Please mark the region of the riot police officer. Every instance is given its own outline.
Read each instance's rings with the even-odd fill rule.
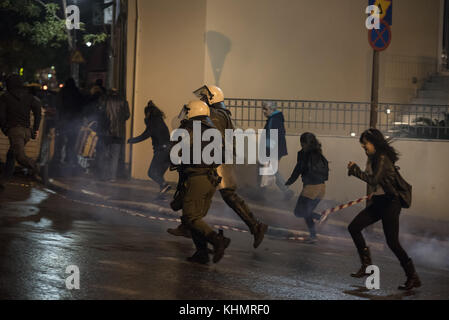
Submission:
[[[237,187],[235,178],[234,169],[232,165],[223,164],[217,168],[218,173],[222,180],[218,188],[223,199],[228,206],[233,209],[242,220],[248,227],[254,238],[253,248],[258,248],[263,239],[268,227],[267,225],[258,221],[248,207],[242,198],[239,197],[236,192]],[[225,135],[225,130],[230,129],[234,130],[234,126],[231,117],[231,113],[226,107],[224,103],[224,95],[222,90],[216,86],[206,85],[193,92],[197,96],[210,107],[211,120],[224,137]],[[175,229],[169,229],[168,232],[174,235],[181,236],[190,236],[182,225]]]
[[[202,159],[199,164],[194,164],[193,130],[195,122],[201,124],[201,133],[207,130],[215,127],[210,118],[210,109],[203,101],[192,101],[185,108],[187,111],[187,119],[182,121],[180,129],[184,129],[189,133],[190,145],[190,159],[189,163],[181,163],[178,167],[180,179],[178,185],[178,189],[171,207],[175,210],[182,209],[182,216],[181,220],[184,227],[189,229],[194,243],[196,247],[196,252],[188,261],[204,264],[209,263],[209,252],[207,246],[207,242],[213,245],[213,262],[216,263],[220,261],[224,254],[225,249],[230,245],[230,239],[223,236],[223,230],[218,233],[213,230],[203,219],[207,214],[217,187],[221,180],[217,173],[217,164],[206,164]],[[207,142],[202,142],[201,149],[201,154],[207,143]],[[176,208],[175,202],[180,203],[180,207]]]

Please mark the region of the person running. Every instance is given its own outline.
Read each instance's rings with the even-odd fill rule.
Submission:
[[[362,265],[358,272],[350,274],[352,277],[361,278],[367,276],[366,269],[372,262],[370,252],[361,231],[376,222],[382,220],[383,228],[388,246],[398,258],[407,277],[406,283],[397,289],[408,291],[421,286],[421,282],[411,259],[401,245],[399,241],[399,219],[402,207],[409,207],[411,202],[411,187],[407,190],[403,189],[404,182],[395,165],[399,158],[398,152],[392,147],[379,130],[370,128],[361,135],[360,142],[368,158],[366,171],[362,171],[356,163],[352,162],[348,163],[348,175],[357,177],[368,184],[368,193],[372,198],[365,210],[361,211],[351,223],[348,228],[359,254]]]
[[[219,175],[222,179],[218,189],[224,202],[235,212],[248,227],[254,239],[253,246],[256,250],[260,246],[268,229],[268,225],[257,220],[257,219],[243,199],[237,193],[237,184],[233,165],[221,164],[217,169]],[[229,129],[234,130],[234,125],[231,117],[231,113],[226,107],[224,103],[224,94],[220,87],[210,85],[206,85],[194,91],[195,95],[210,107],[210,118],[223,137],[225,136],[225,130]],[[177,236],[191,237],[190,234],[185,226],[182,224],[175,229],[167,229],[168,233]]]
[[[25,150],[25,146],[31,139],[35,140],[38,138],[41,119],[41,101],[36,97],[27,92],[23,84],[21,76],[16,75],[11,75],[6,79],[7,92],[0,97],[0,127],[2,131],[9,139],[10,147],[8,153],[8,158],[14,167],[14,160],[24,167],[31,171],[32,176],[37,179],[40,174],[40,165],[26,155]],[[7,175],[0,177],[0,189],[4,189],[4,185],[11,177]],[[35,120],[31,123],[31,112]]]
[[[217,172],[218,163],[206,164],[202,159],[199,164],[192,160],[195,158],[194,152],[198,150],[194,147],[193,136],[194,128],[197,124],[202,134],[207,130],[217,128],[210,118],[210,110],[207,104],[198,100],[190,102],[186,108],[188,110],[187,119],[182,121],[180,128],[188,132],[190,150],[187,156],[188,160],[187,163],[178,164],[179,179],[178,186],[179,193],[175,194],[175,198],[179,197],[181,205],[173,209],[178,210],[182,209],[182,215],[181,220],[183,225],[189,229],[193,241],[196,248],[195,254],[186,260],[194,263],[205,264],[209,264],[209,251],[207,247],[208,242],[213,245],[213,262],[217,263],[222,259],[225,250],[229,245],[231,240],[223,236],[223,230],[216,232],[203,220],[206,216],[212,203],[212,199],[221,180]],[[208,143],[207,141],[203,141],[199,150],[202,154]]]
[[[298,199],[294,212],[295,216],[299,218],[304,218],[308,228],[310,235],[311,236],[304,241],[309,244],[316,244],[317,238],[314,220],[319,220],[322,216],[314,212],[314,210],[325,195],[325,183],[328,179],[329,168],[327,159],[322,155],[322,146],[313,133],[304,133],[300,139],[302,149],[298,153],[297,160],[297,164],[291,176],[286,183],[286,187],[294,184],[301,174],[303,185],[303,189]]]
[[[170,135],[169,130],[164,120],[165,114],[150,100],[144,111],[145,113],[145,118],[146,130],[139,136],[128,140],[128,144],[134,144],[142,142],[152,137],[152,140],[154,155],[149,168],[148,173],[148,177],[160,185],[160,194],[164,194],[171,188],[164,178],[166,172],[170,166]]]

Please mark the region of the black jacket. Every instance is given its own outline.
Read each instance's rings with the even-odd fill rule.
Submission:
[[[30,121],[31,119],[30,114],[32,111],[34,118],[34,122],[32,127],[33,133],[39,130],[41,119],[41,103],[39,99],[31,95],[24,88],[13,88],[0,96],[0,125],[3,132],[7,134],[8,130],[14,127],[19,127],[30,128]]]
[[[269,150],[270,150],[269,146],[273,143],[269,141],[270,137],[270,129],[278,130],[278,160],[287,155],[288,155],[286,139],[286,132],[284,123],[285,121],[283,114],[279,111],[275,111],[267,120],[265,127],[267,138],[267,155],[270,155]]]
[[[84,105],[86,101],[82,95],[77,87],[73,84],[65,87],[60,91],[59,96],[59,100],[58,113],[61,120],[66,121],[72,121],[76,119],[81,119],[84,115],[85,109]]]
[[[291,185],[296,182],[300,175],[302,176],[302,180],[304,185],[316,185],[326,183],[324,182],[328,180],[326,176],[320,176],[310,172],[309,169],[310,168],[309,164],[310,162],[327,161],[324,156],[318,153],[314,153],[308,152],[307,154],[304,150],[298,151],[297,159],[297,163],[291,176],[287,181],[286,185]]]
[[[373,173],[371,174],[361,170],[358,165],[353,165],[348,171],[349,176],[354,176],[362,180],[368,184],[368,195],[372,194],[376,190],[376,186],[380,185],[383,189],[386,195],[396,196],[401,199],[401,203],[406,203],[409,207],[411,204],[411,185],[409,190],[405,190],[400,186],[404,184],[398,172],[398,169],[387,155],[381,154],[378,159],[376,167],[372,165]],[[369,159],[369,166],[373,163],[371,156]]]
[[[140,136],[130,139],[128,142],[132,144],[139,143],[148,139],[148,138],[152,138],[152,144],[154,150],[158,150],[162,148],[170,146],[170,133],[168,128],[162,116],[153,116],[149,115],[151,116],[145,118],[146,129]]]
[[[126,122],[130,117],[130,112],[128,103],[125,99],[121,98],[118,93],[107,94],[104,99],[100,111],[102,115],[102,133],[106,136],[122,139],[126,137]]]

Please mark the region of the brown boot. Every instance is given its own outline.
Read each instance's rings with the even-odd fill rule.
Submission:
[[[181,224],[175,229],[167,229],[167,232],[175,236],[180,236],[188,238],[192,238],[192,237],[190,229],[185,226],[186,225]]]
[[[203,264],[208,264],[210,260],[209,257],[209,253],[207,249],[205,250],[200,250],[196,251],[192,257],[187,258],[187,261],[194,263]]]
[[[417,288],[421,287],[422,284],[417,273],[416,272],[413,262],[410,258],[409,261],[404,265],[402,265],[407,277],[405,284],[398,287],[399,290],[403,290],[408,291],[412,290],[413,288]]]
[[[262,242],[264,238],[264,236],[269,226],[260,222],[256,224],[253,231],[254,238],[254,242],[253,246],[256,250],[259,247]]]
[[[359,252],[361,262],[361,266],[359,270],[355,273],[351,273],[351,277],[358,278],[362,278],[367,276],[370,275],[366,273],[366,270],[368,266],[372,265],[372,262],[370,252],[368,247],[365,247],[361,253]]]
[[[217,263],[223,258],[225,249],[230,245],[231,239],[224,237],[223,232],[223,230],[219,230],[218,234],[214,231],[210,234],[207,237],[207,241],[212,244],[214,248],[214,252],[213,261],[215,263]]]

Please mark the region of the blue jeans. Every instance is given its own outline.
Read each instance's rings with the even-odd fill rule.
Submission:
[[[294,212],[295,216],[299,218],[304,218],[309,231],[311,237],[316,237],[316,232],[314,219],[320,219],[321,217],[318,213],[313,212],[321,200],[322,199],[317,199],[313,200],[305,197],[301,195],[298,199]]]

